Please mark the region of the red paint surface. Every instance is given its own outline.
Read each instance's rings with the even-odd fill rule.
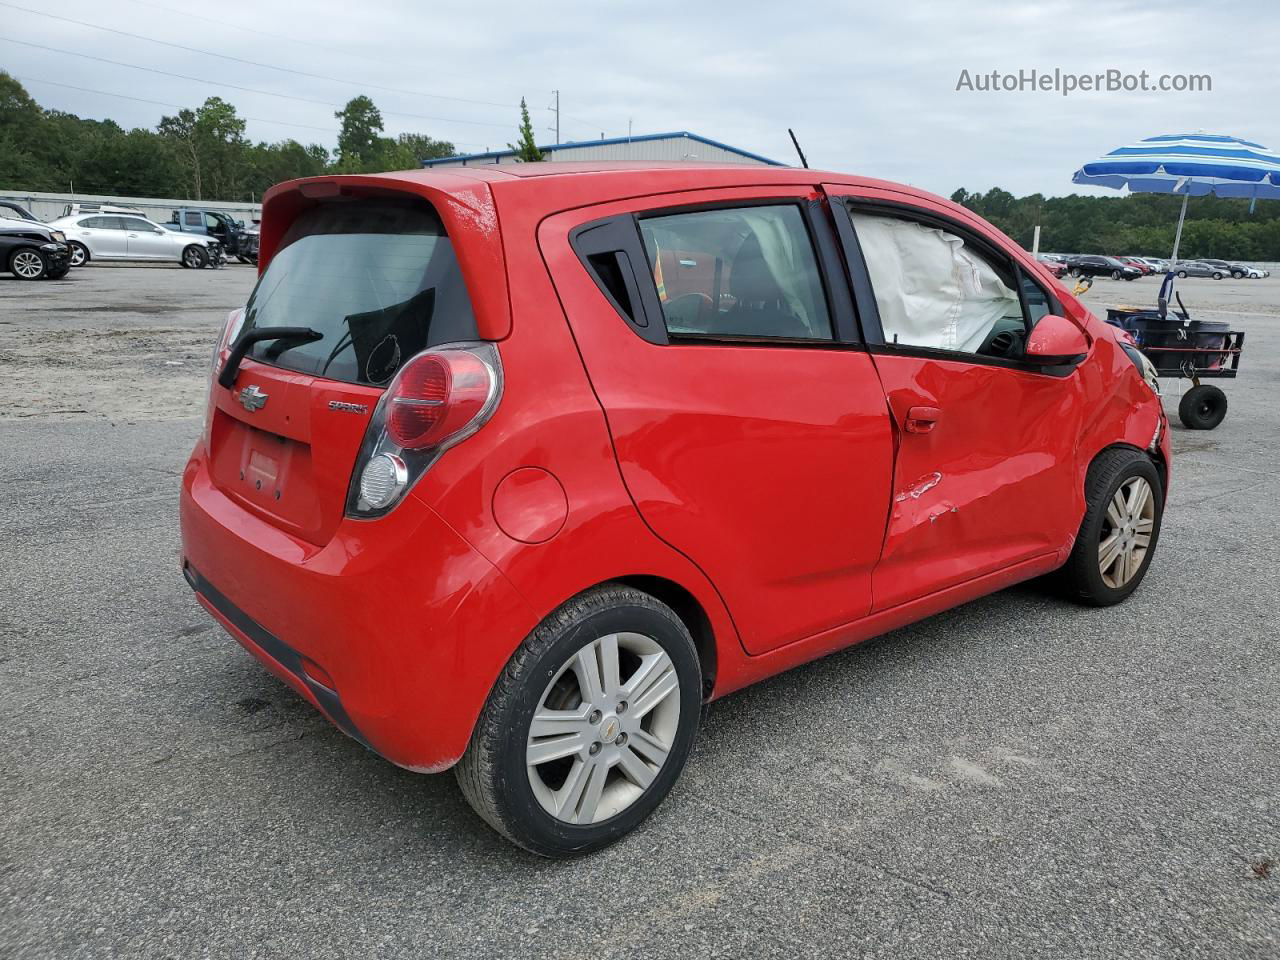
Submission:
[[[456,247],[483,337],[500,341],[505,393],[492,418],[478,433],[447,452],[389,515],[372,521],[345,518],[344,501],[368,415],[331,411],[329,400],[374,406],[379,390],[320,380],[246,360],[236,388],[253,383],[272,397],[263,410],[248,414],[229,391],[212,387],[210,423],[184,474],[181,508],[184,557],[256,622],[307,657],[333,683],[354,723],[380,753],[403,766],[439,770],[459,758],[494,680],[523,638],[556,606],[594,584],[632,576],[685,591],[707,616],[714,647],[716,695],[1052,568],[1065,560],[1082,516],[1084,472],[1097,452],[1116,443],[1146,449],[1164,414],[1113,336],[1031,257],[984,222],[945,200],[892,184],[800,170],[682,166],[588,171],[558,164],[328,178],[325,191],[397,190],[420,194],[437,206]],[[823,193],[895,200],[955,219],[987,237],[1054,290],[1088,354],[1067,376],[857,349],[647,344],[626,327],[567,245],[572,227],[616,213],[741,198],[810,198]],[[316,201],[292,183],[274,187],[265,200],[261,259],[264,270],[292,218]],[[230,631],[260,659],[266,655],[232,627]],[[1158,449],[1168,465],[1167,428]]]

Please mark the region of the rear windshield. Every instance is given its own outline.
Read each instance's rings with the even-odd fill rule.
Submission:
[[[290,228],[246,305],[245,329],[279,326],[304,326],[323,334],[319,341],[259,341],[248,354],[255,359],[297,371],[331,379],[378,385],[387,384],[403,362],[425,348],[448,342],[478,339],[475,318],[452,245],[436,212],[423,201],[362,200],[326,202],[301,214]]]

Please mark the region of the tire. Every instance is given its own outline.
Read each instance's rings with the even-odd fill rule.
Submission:
[[[70,265],[73,267],[78,267],[88,263],[92,257],[87,247],[80,243],[74,241],[70,243],[71,253]]]
[[[10,255],[7,266],[8,270],[17,278],[21,280],[33,281],[42,279],[48,274],[48,261],[44,254],[38,250],[24,247],[16,250]]]
[[[1196,430],[1210,430],[1216,428],[1225,417],[1228,406],[1226,394],[1218,387],[1206,384],[1193,387],[1184,394],[1180,401],[1178,410],[1179,418],[1186,428]]]
[[[1069,275],[1075,278],[1079,278],[1082,274],[1081,269],[1072,267],[1069,271]]]
[[[1212,275],[1212,279],[1219,280],[1223,278],[1223,273],[1216,271]]]
[[[1113,270],[1110,275],[1112,280],[1120,280],[1122,277],[1122,272],[1118,270]]]
[[[1179,270],[1176,274],[1178,278],[1185,279],[1188,275],[1185,270]]]
[[[1244,273],[1240,271],[1233,271],[1231,275],[1233,279],[1241,279],[1245,277]]]
[[[644,592],[620,585],[604,585],[585,592],[554,611],[522,642],[495,684],[455,774],[465,799],[488,824],[511,841],[537,855],[560,858],[587,853],[615,842],[639,825],[671,790],[691,750],[700,720],[702,678],[697,652],[687,628],[671,609]],[[609,660],[598,652],[611,644],[620,652],[617,676],[625,678],[613,693],[601,693],[585,702],[579,663],[596,665]],[[541,721],[541,729],[563,723],[566,734],[533,737],[534,713],[552,711],[580,716]],[[625,691],[643,675],[649,679],[635,703],[626,703]],[[546,760],[529,765],[530,752],[541,748]],[[668,748],[660,763],[653,761],[655,745]],[[554,812],[556,806],[568,804],[563,815]],[[587,652],[588,660],[577,661],[579,652]]]
[[[1102,452],[1089,467],[1085,487],[1087,507],[1072,553],[1061,572],[1069,594],[1081,604],[1101,607],[1120,603],[1136,590],[1150,565],[1158,542],[1164,499],[1159,473],[1149,456],[1133,448],[1112,448]],[[1145,484],[1146,499],[1132,497]],[[1101,554],[1104,549],[1117,552],[1109,559]],[[1140,504],[1130,513],[1129,505]]]
[[[184,248],[181,259],[181,263],[184,268],[197,269],[203,269],[208,265],[209,259],[208,253],[203,246],[197,244],[193,244]]]

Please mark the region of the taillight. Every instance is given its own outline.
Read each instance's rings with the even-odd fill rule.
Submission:
[[[244,322],[245,308],[241,307],[230,312],[223,329],[215,342],[210,368],[208,402],[212,397],[212,392],[227,349],[239,334]],[[206,406],[206,419],[204,427],[204,440],[205,450],[209,449],[210,434],[213,417],[213,408],[207,401]]]
[[[418,354],[403,364],[380,400],[371,419],[356,464],[348,496],[347,514],[356,517],[375,517],[390,511],[444,451],[472,435],[489,419],[501,398],[502,370],[497,347],[489,343],[462,343],[439,346]]]

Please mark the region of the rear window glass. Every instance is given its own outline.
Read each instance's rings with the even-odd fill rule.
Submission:
[[[253,359],[329,379],[378,385],[386,384],[404,362],[430,345],[478,338],[473,311],[452,245],[436,212],[425,202],[381,200],[329,201],[305,212],[292,224],[246,305],[245,329],[278,326],[306,326],[322,334],[321,339],[305,343],[294,341],[259,342],[248,353]]]

